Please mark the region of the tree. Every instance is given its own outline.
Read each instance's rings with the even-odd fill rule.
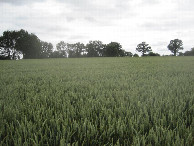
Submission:
[[[150,53],[149,51],[148,56],[160,56],[160,54],[151,52]]]
[[[169,45],[167,46],[169,50],[173,53],[174,56],[176,56],[176,55],[179,50],[183,50],[183,44],[182,40],[176,39],[172,40],[171,40]]]
[[[191,47],[191,51],[186,51],[184,54],[184,56],[194,56],[194,46],[192,49]]]
[[[50,58],[63,58],[64,57],[59,51],[55,51],[51,53]]]
[[[184,53],[180,52],[177,53],[179,53],[178,56],[184,56]]]
[[[134,55],[130,52],[125,52],[125,56],[132,57]]]
[[[1,54],[2,57],[0,58],[13,59],[14,59],[16,53],[16,49],[15,45],[17,40],[17,33],[14,31],[4,31],[3,34],[4,35],[0,37],[0,40]]]
[[[133,56],[134,57],[139,57],[139,55],[135,53]]]
[[[0,47],[0,60],[10,60],[11,59],[9,55],[8,57],[8,54],[6,50],[2,47]]]
[[[23,53],[25,59],[31,59],[40,58],[41,56],[41,51],[42,45],[40,39],[34,34],[28,34],[26,31],[26,33],[23,37],[19,38],[18,42],[16,44],[16,48],[17,50],[21,50]]]
[[[65,41],[60,41],[56,46],[57,52],[58,50],[58,56],[57,54],[58,58],[60,56],[62,58],[67,57],[68,47],[68,43],[63,42]]]
[[[42,40],[41,45],[42,43],[41,54],[41,58],[49,58],[51,55],[53,51],[53,45],[51,43],[43,42]]]
[[[90,41],[88,42],[90,43],[86,44],[86,48],[87,56],[90,57],[96,57],[103,56],[103,50],[105,46],[101,41]]]
[[[122,47],[119,43],[115,42],[110,42],[112,43],[107,44],[105,48],[104,49],[104,55],[107,57],[116,57],[123,56],[124,52],[124,50],[122,50]]]
[[[85,45],[82,43],[78,42],[74,44],[69,44],[68,47],[69,57],[71,58],[76,57],[77,58],[82,57],[83,54],[81,53],[83,53],[85,49]]]
[[[5,31],[3,32],[3,36],[0,37],[0,47],[3,47],[6,51],[7,52],[9,57],[14,59],[15,55],[15,54],[19,53],[16,51],[22,52],[24,58],[40,58],[41,46],[41,42],[38,37],[34,34],[30,34],[26,31],[21,29],[20,31]]]
[[[124,49],[122,49],[119,51],[119,55],[117,56],[122,57],[126,56],[126,53]]]
[[[145,56],[145,53],[152,51],[150,46],[148,46],[150,45],[145,43],[147,42],[143,42],[139,44],[138,43],[136,50],[137,51],[142,53],[142,56]]]
[[[6,49],[2,47],[0,47],[0,60],[9,60],[14,59],[12,60],[17,60],[24,57],[21,56],[23,56],[22,52],[18,51],[14,51],[14,52],[10,49]]]

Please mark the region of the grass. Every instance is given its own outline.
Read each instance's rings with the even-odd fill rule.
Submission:
[[[7,61],[0,61],[0,145],[190,145],[194,144],[194,57],[146,57],[144,58],[97,58],[53,59],[31,60]]]

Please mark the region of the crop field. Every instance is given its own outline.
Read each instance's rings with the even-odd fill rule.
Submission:
[[[185,145],[189,146],[194,144],[194,57],[168,57],[122,58],[113,58],[46,59],[42,59],[11,61],[0,61],[0,145],[13,145],[17,146],[28,145],[62,145],[130,145],[158,145],[167,145],[172,146]]]

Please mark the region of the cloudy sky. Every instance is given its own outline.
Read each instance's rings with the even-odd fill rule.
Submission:
[[[161,54],[170,54],[167,48],[167,46],[171,40],[177,38],[183,40],[184,51],[189,50],[194,46],[194,8],[193,10],[194,0],[0,0],[0,36],[6,30],[17,30],[24,29],[31,33],[36,34],[41,40],[50,42],[54,45],[60,41],[64,41],[70,43],[81,42],[86,44],[90,40],[99,40],[105,43],[109,43],[113,41],[119,42],[123,47],[123,49],[136,53],[135,49],[137,45],[143,41],[147,42],[151,46],[153,51]]]

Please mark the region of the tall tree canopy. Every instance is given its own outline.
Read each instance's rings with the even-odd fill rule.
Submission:
[[[16,47],[16,42],[17,42],[19,38],[18,37],[18,33],[15,31],[4,31],[3,34],[4,35],[0,37],[0,41],[1,53],[2,57],[0,58],[10,59],[14,59],[15,57],[15,53],[17,52]]]
[[[132,57],[134,55],[130,52],[126,52],[125,50],[125,56]]]
[[[85,51],[85,45],[82,43],[78,42],[74,44],[69,44],[68,49],[69,54],[69,58],[74,58],[74,57],[78,58],[83,56],[83,52]]]
[[[116,42],[112,42],[108,44],[107,44],[104,50],[104,56],[109,57],[113,57],[126,56],[124,55],[125,53],[123,49],[122,51],[122,46],[118,43]]]
[[[51,57],[51,55],[53,51],[53,45],[51,43],[45,42],[41,42],[42,46],[41,51],[41,58],[47,58]]]
[[[0,47],[2,47],[9,52],[8,53],[9,55],[12,51],[12,54],[15,54],[16,51],[22,51],[23,55],[23,57],[28,59],[31,58],[40,58],[41,51],[41,47],[42,47],[40,39],[34,34],[30,34],[26,31],[21,29],[20,31],[6,31],[2,34],[4,35],[0,37]]]
[[[57,51],[54,51],[52,55],[52,57],[56,57],[56,58],[60,57],[64,57],[75,58],[82,57],[83,55],[84,50],[85,52],[85,45],[82,43],[78,42],[74,44],[65,43],[64,41],[60,41],[56,46]]]
[[[176,39],[172,40],[171,40],[169,45],[167,46],[169,50],[173,53],[174,56],[176,56],[176,54],[177,54],[179,50],[183,50],[183,44],[182,40]]]
[[[184,54],[184,56],[194,56],[194,46],[192,49],[191,47],[191,51],[186,51]]]
[[[56,48],[58,52],[55,52],[55,55],[57,55],[57,59],[59,57],[65,58],[63,57],[67,57],[68,47],[68,43],[63,42],[65,41],[60,41],[56,46]]]
[[[89,41],[89,42],[86,46],[86,50],[88,58],[89,57],[96,57],[103,56],[103,50],[105,46],[101,41],[95,40],[97,41]]]
[[[150,46],[148,46],[150,45],[145,43],[147,42],[143,42],[139,44],[138,43],[136,50],[137,51],[142,53],[142,56],[145,56],[145,54],[151,51],[152,51]]]

